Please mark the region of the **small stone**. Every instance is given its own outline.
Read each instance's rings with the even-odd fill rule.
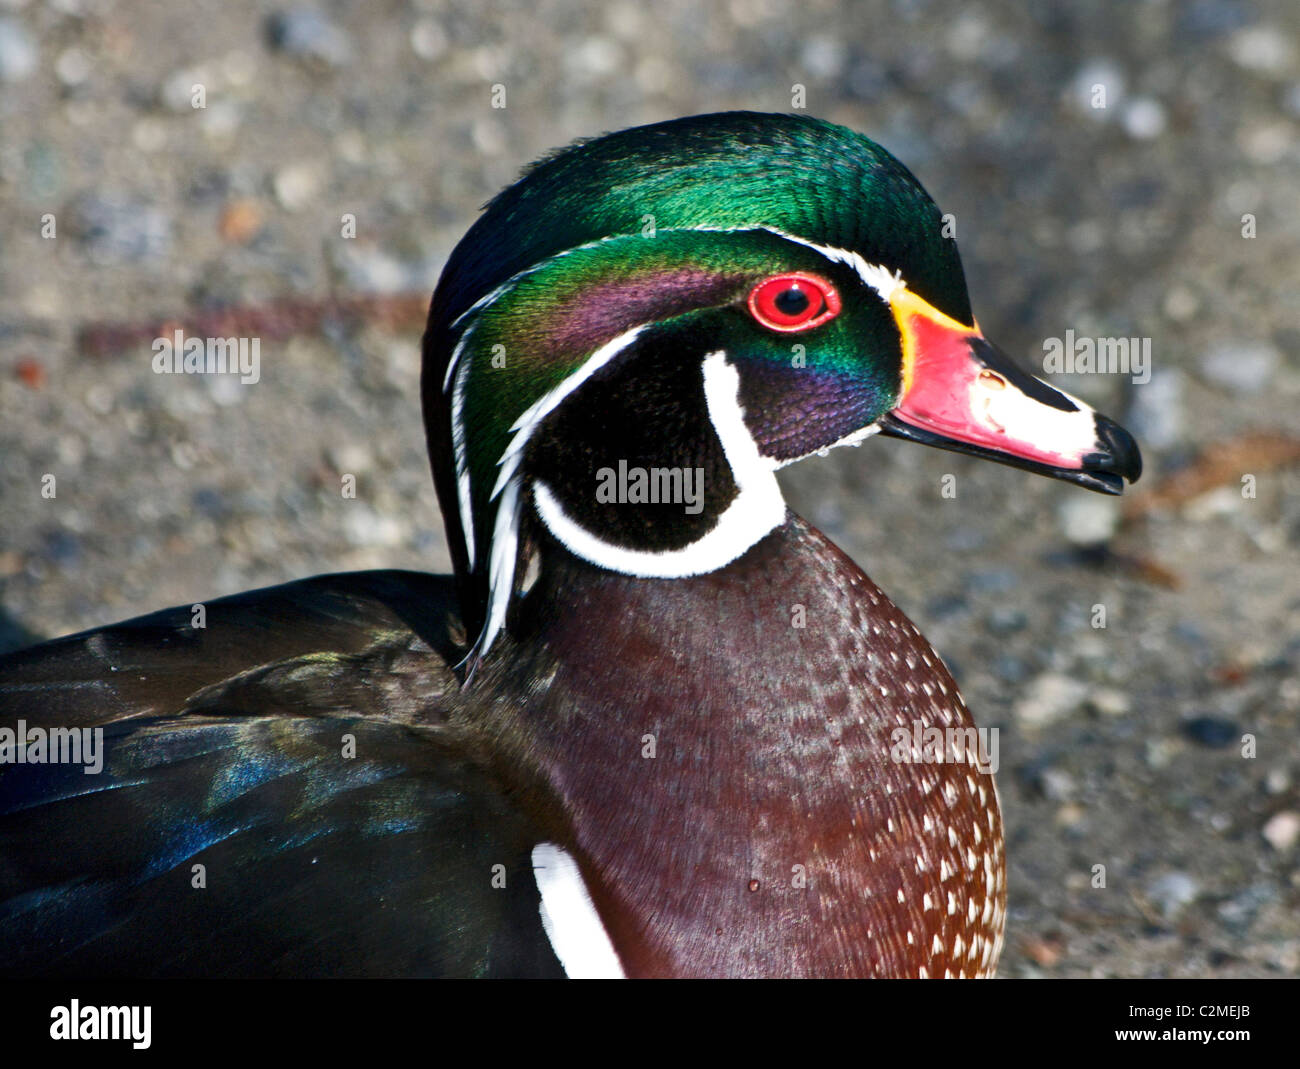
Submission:
[[[1300,814],[1294,811],[1286,810],[1277,813],[1266,822],[1262,830],[1263,837],[1274,849],[1281,853],[1289,852],[1300,839]]]
[[[819,34],[806,41],[800,53],[801,66],[808,71],[810,78],[827,81],[838,77],[846,64],[848,53],[845,43],[838,38],[823,34]]]
[[[331,262],[351,290],[369,293],[397,293],[416,288],[412,266],[397,258],[382,249],[355,241],[346,241],[336,244],[330,255]]]
[[[359,442],[333,444],[327,449],[326,458],[331,467],[340,474],[361,474],[369,471],[373,464],[373,458],[368,447]]]
[[[1024,661],[1009,654],[1004,654],[996,657],[991,665],[994,675],[1001,681],[1012,684],[1019,684],[1028,676],[1029,670]]]
[[[262,213],[257,201],[250,199],[242,199],[231,202],[223,209],[218,226],[219,233],[224,240],[239,244],[246,244],[261,230],[263,223]]]
[[[266,32],[271,47],[286,54],[323,63],[335,67],[347,64],[353,56],[353,46],[347,33],[331,21],[320,11],[312,7],[300,6],[272,14],[267,21]]]
[[[410,38],[412,49],[416,55],[425,60],[435,60],[446,52],[448,45],[447,35],[438,22],[428,17],[417,20],[411,31]]]
[[[1277,767],[1269,770],[1265,780],[1265,789],[1271,795],[1277,796],[1286,793],[1291,787],[1291,776],[1286,768]]]
[[[1133,432],[1142,445],[1158,451],[1170,450],[1183,442],[1186,432],[1184,392],[1186,379],[1182,371],[1175,368],[1162,368],[1153,372],[1148,382],[1135,386],[1128,421]]]
[[[201,122],[204,135],[213,138],[227,138],[237,132],[243,119],[243,107],[236,101],[226,98],[211,101],[201,114]]]
[[[1195,878],[1186,873],[1176,871],[1163,875],[1148,885],[1147,895],[1160,910],[1165,917],[1171,919],[1179,913],[1182,909],[1196,900],[1200,893],[1200,884]]]
[[[1164,315],[1176,322],[1186,322],[1196,315],[1200,306],[1200,302],[1192,291],[1182,286],[1175,286],[1166,294],[1163,306]]]
[[[92,69],[90,60],[82,49],[74,47],[65,50],[57,57],[55,65],[55,73],[61,84],[70,88],[83,84],[88,78]]]
[[[287,165],[277,172],[273,179],[273,189],[276,197],[283,207],[291,211],[298,211],[306,207],[316,195],[320,186],[320,175],[314,165],[303,163]]]
[[[1283,75],[1293,64],[1295,57],[1295,49],[1290,39],[1277,26],[1259,25],[1242,29],[1233,34],[1228,43],[1229,54],[1235,63],[1245,69],[1269,75]]]
[[[1063,500],[1058,508],[1058,519],[1065,537],[1074,545],[1097,545],[1109,541],[1118,527],[1120,517],[1119,498],[1094,495],[1070,495]]]
[[[1079,828],[1086,820],[1087,812],[1084,807],[1076,803],[1069,803],[1059,807],[1054,815],[1054,823],[1059,827],[1066,830]]]
[[[1039,778],[1039,785],[1044,797],[1051,801],[1064,802],[1071,801],[1077,792],[1077,785],[1073,777],[1066,770],[1050,768],[1043,772]]]
[[[33,357],[20,357],[14,366],[14,372],[15,378],[26,386],[34,390],[41,390],[47,381],[47,375],[44,365],[37,359]]]
[[[1237,724],[1221,718],[1210,716],[1201,716],[1185,722],[1182,726],[1183,733],[1197,743],[1212,748],[1224,748],[1240,740],[1241,731]]]
[[[1085,63],[1076,74],[1071,84],[1070,98],[1081,112],[1102,121],[1110,118],[1119,102],[1123,99],[1126,86],[1126,80],[1123,72],[1116,62],[1108,58],[1098,58]],[[1099,102],[1104,106],[1096,106]]]
[[[1088,703],[1095,711],[1104,716],[1116,717],[1125,715],[1130,711],[1131,705],[1130,699],[1126,693],[1114,688],[1105,687],[1095,689],[1089,694]]]
[[[1213,347],[1202,357],[1201,368],[1204,375],[1214,383],[1242,394],[1251,395],[1260,393],[1274,381],[1281,359],[1278,349],[1269,342],[1245,339],[1224,341]]]
[[[103,383],[96,383],[89,388],[86,393],[86,403],[96,414],[107,415],[112,412],[114,406],[115,398],[113,390]]]
[[[1151,97],[1136,97],[1124,106],[1122,122],[1125,130],[1132,138],[1139,140],[1151,140],[1160,136],[1166,129],[1167,119],[1164,107],[1159,101]]]
[[[163,211],[140,199],[116,194],[95,193],[83,196],[74,202],[69,213],[71,233],[85,248],[92,259],[98,264],[129,263],[163,256],[170,248],[172,229],[170,217]]]
[[[1153,770],[1162,770],[1170,766],[1175,756],[1176,747],[1169,739],[1151,739],[1146,742],[1144,749],[1144,758],[1147,766]]]
[[[204,70],[199,68],[186,68],[174,72],[165,79],[159,89],[159,99],[168,110],[180,114],[188,114],[198,110],[194,107],[195,85],[205,86],[205,91],[211,87],[210,75]]]
[[[1028,616],[1021,610],[1012,606],[995,607],[988,615],[988,629],[996,634],[1009,634],[1016,633],[1024,629],[1028,624]]]
[[[571,71],[578,75],[593,79],[609,77],[619,70],[625,61],[622,47],[611,38],[600,36],[591,36],[582,41],[574,48],[566,53],[566,64]]]
[[[1237,143],[1249,161],[1266,165],[1278,163],[1284,159],[1292,149],[1295,141],[1292,124],[1286,120],[1253,123],[1242,128],[1237,135]]]
[[[392,547],[400,544],[406,535],[403,525],[394,516],[378,514],[361,500],[344,500],[342,531],[345,538],[354,547]]]
[[[14,19],[0,17],[0,82],[13,84],[24,80],[37,68],[39,57],[38,47],[23,25]]]
[[[1015,716],[1026,728],[1038,728],[1061,719],[1078,708],[1086,699],[1089,689],[1086,683],[1058,673],[1048,672],[1040,675],[1032,681],[1025,696],[1015,706]]]

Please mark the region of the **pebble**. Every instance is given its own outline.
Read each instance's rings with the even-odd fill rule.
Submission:
[[[1275,796],[1286,793],[1291,787],[1291,776],[1286,768],[1276,767],[1268,771],[1265,781],[1265,788],[1268,793]]]
[[[802,68],[807,70],[812,78],[827,81],[838,77],[844,69],[848,56],[848,50],[843,40],[827,35],[818,35],[808,39],[804,44],[800,56]]]
[[[1216,911],[1221,920],[1236,932],[1241,933],[1247,930],[1261,908],[1276,902],[1278,896],[1274,888],[1268,882],[1260,881],[1246,888],[1218,906]]]
[[[1104,687],[1095,689],[1089,694],[1088,705],[1101,715],[1116,717],[1125,715],[1131,710],[1131,702],[1128,695],[1124,692],[1115,688]]]
[[[94,262],[103,265],[118,263],[133,263],[164,256],[171,246],[172,224],[169,215],[146,200],[120,194],[95,193],[82,196],[73,203],[70,213],[70,230]]]
[[[38,47],[23,25],[16,20],[8,18],[0,18],[0,82],[13,84],[24,80],[37,68],[39,56]]]
[[[63,85],[70,88],[83,84],[88,78],[92,69],[90,60],[85,52],[79,48],[73,47],[65,50],[56,58],[55,69],[56,76]]]
[[[1015,706],[1015,715],[1022,725],[1028,728],[1038,728],[1057,721],[1077,709],[1088,696],[1089,686],[1085,683],[1059,673],[1049,672],[1038,676],[1030,683],[1026,693]]]
[[[1059,802],[1069,802],[1075,797],[1077,790],[1077,785],[1073,776],[1061,769],[1049,768],[1040,775],[1038,784],[1043,796],[1049,800]]]
[[[286,166],[277,171],[272,180],[273,189],[276,197],[282,206],[291,211],[298,211],[306,207],[315,196],[321,185],[319,172],[313,164],[298,163]]]
[[[262,212],[256,200],[245,198],[233,201],[224,208],[219,219],[218,228],[221,237],[229,243],[246,244],[261,231],[264,221]]]
[[[1127,103],[1123,110],[1122,123],[1126,133],[1135,140],[1151,140],[1159,137],[1166,130],[1167,120],[1165,108],[1157,99],[1150,97],[1137,97]]]
[[[1013,606],[999,606],[990,611],[987,624],[989,630],[996,634],[1011,634],[1023,630],[1028,624],[1028,617],[1023,611]]]
[[[335,471],[341,474],[363,474],[369,472],[373,466],[373,457],[368,447],[360,442],[336,443],[327,448],[326,459]]]
[[[1237,339],[1219,343],[1204,354],[1201,360],[1201,369],[1206,378],[1216,384],[1244,395],[1260,394],[1274,381],[1281,359],[1278,349],[1269,342],[1249,339]]]
[[[165,78],[159,89],[159,100],[170,111],[180,114],[188,114],[194,112],[195,85],[202,85],[204,89],[205,104],[208,91],[212,89],[210,74],[204,69],[195,67],[178,70]]]
[[[601,36],[591,36],[580,42],[576,46],[565,51],[566,66],[573,74],[590,79],[606,78],[618,71],[625,61],[622,46],[612,38]]]
[[[392,515],[381,515],[364,502],[357,500],[345,500],[342,533],[349,544],[358,548],[375,547],[391,547],[401,544],[405,537],[405,526]]]
[[[1165,917],[1172,919],[1185,907],[1196,900],[1200,893],[1200,883],[1192,876],[1184,872],[1176,871],[1161,876],[1147,886],[1147,895],[1160,910]]]
[[[1003,654],[996,657],[992,663],[992,671],[997,678],[1004,682],[1018,684],[1024,681],[1029,674],[1029,669],[1024,661],[1009,654]]]
[[[1071,802],[1059,807],[1054,815],[1054,823],[1064,830],[1075,830],[1084,824],[1087,816],[1087,810],[1081,805]]]
[[[330,250],[330,261],[351,290],[368,293],[397,293],[422,289],[422,278],[418,266],[406,263],[378,247],[352,241],[338,242]]]
[[[1291,40],[1277,26],[1259,25],[1245,28],[1233,34],[1228,43],[1229,54],[1236,64],[1244,69],[1268,75],[1283,75],[1294,65],[1295,49]]]
[[[1132,393],[1133,400],[1127,421],[1132,432],[1142,445],[1157,451],[1168,451],[1183,443],[1186,434],[1185,401],[1186,378],[1181,370],[1174,368],[1163,368],[1152,372],[1150,381],[1135,388]]]
[[[1074,103],[1082,112],[1099,120],[1106,120],[1114,113],[1114,109],[1124,96],[1126,81],[1123,71],[1116,62],[1108,58],[1098,58],[1085,63],[1077,72],[1072,82],[1070,95]],[[1094,89],[1097,84],[1105,87],[1104,107],[1093,107]]]
[[[1076,494],[1063,498],[1057,510],[1058,521],[1067,540],[1076,545],[1095,545],[1107,542],[1114,535],[1120,520],[1120,498]]]
[[[267,20],[266,31],[268,40],[272,48],[285,54],[318,61],[333,67],[343,66],[352,60],[353,50],[351,39],[345,31],[327,18],[322,12],[313,7],[299,6],[272,14]]]
[[[1012,590],[1018,586],[1020,577],[1015,570],[1008,568],[989,568],[972,572],[967,578],[966,585],[971,592],[987,592],[994,593]]]
[[[1300,839],[1300,813],[1285,809],[1271,817],[1262,828],[1262,836],[1274,849],[1281,853],[1289,852]]]
[[[437,21],[429,18],[422,18],[415,23],[410,34],[410,41],[412,49],[416,55],[425,60],[436,60],[446,52],[449,43],[445,32]]]
[[[1242,733],[1238,725],[1231,721],[1211,716],[1201,716],[1182,723],[1182,732],[1197,743],[1212,748],[1221,748],[1229,746],[1238,741]]]

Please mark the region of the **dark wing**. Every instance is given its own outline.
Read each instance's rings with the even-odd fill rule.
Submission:
[[[434,976],[563,975],[541,925],[530,855],[540,836],[470,753],[445,713],[458,685],[449,667],[458,656],[452,580],[413,573],[377,572],[323,577],[211,602],[203,628],[194,628],[192,609],[180,608],[0,657],[0,731],[23,728],[30,757],[36,729],[103,729],[102,771],[86,773],[94,742],[78,763],[15,763],[16,747],[0,767],[0,974],[12,976]]]

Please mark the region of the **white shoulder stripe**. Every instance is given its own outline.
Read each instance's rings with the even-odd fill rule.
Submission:
[[[625,979],[621,963],[595,908],[576,862],[571,855],[555,844],[547,842],[539,844],[532,851],[534,877],[541,896],[540,915],[545,932],[569,979]]]

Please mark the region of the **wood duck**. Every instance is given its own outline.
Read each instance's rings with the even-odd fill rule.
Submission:
[[[858,132],[801,115],[725,113],[658,123],[578,143],[541,161],[494,199],[451,256],[434,295],[423,346],[423,402],[432,464],[455,567],[454,578],[396,571],[323,576],[208,603],[204,628],[188,606],[36,646],[0,663],[0,971],[13,975],[269,975],[967,977],[993,974],[1004,928],[1004,845],[995,786],[964,742],[923,754],[915,740],[933,729],[962,741],[974,723],[939,655],[850,559],[782,502],[775,469],[879,432],[999,461],[1113,495],[1140,475],[1140,453],[1128,433],[1078,400],[1021,371],[984,338],[972,314],[957,250],[933,201],[900,162]]]

